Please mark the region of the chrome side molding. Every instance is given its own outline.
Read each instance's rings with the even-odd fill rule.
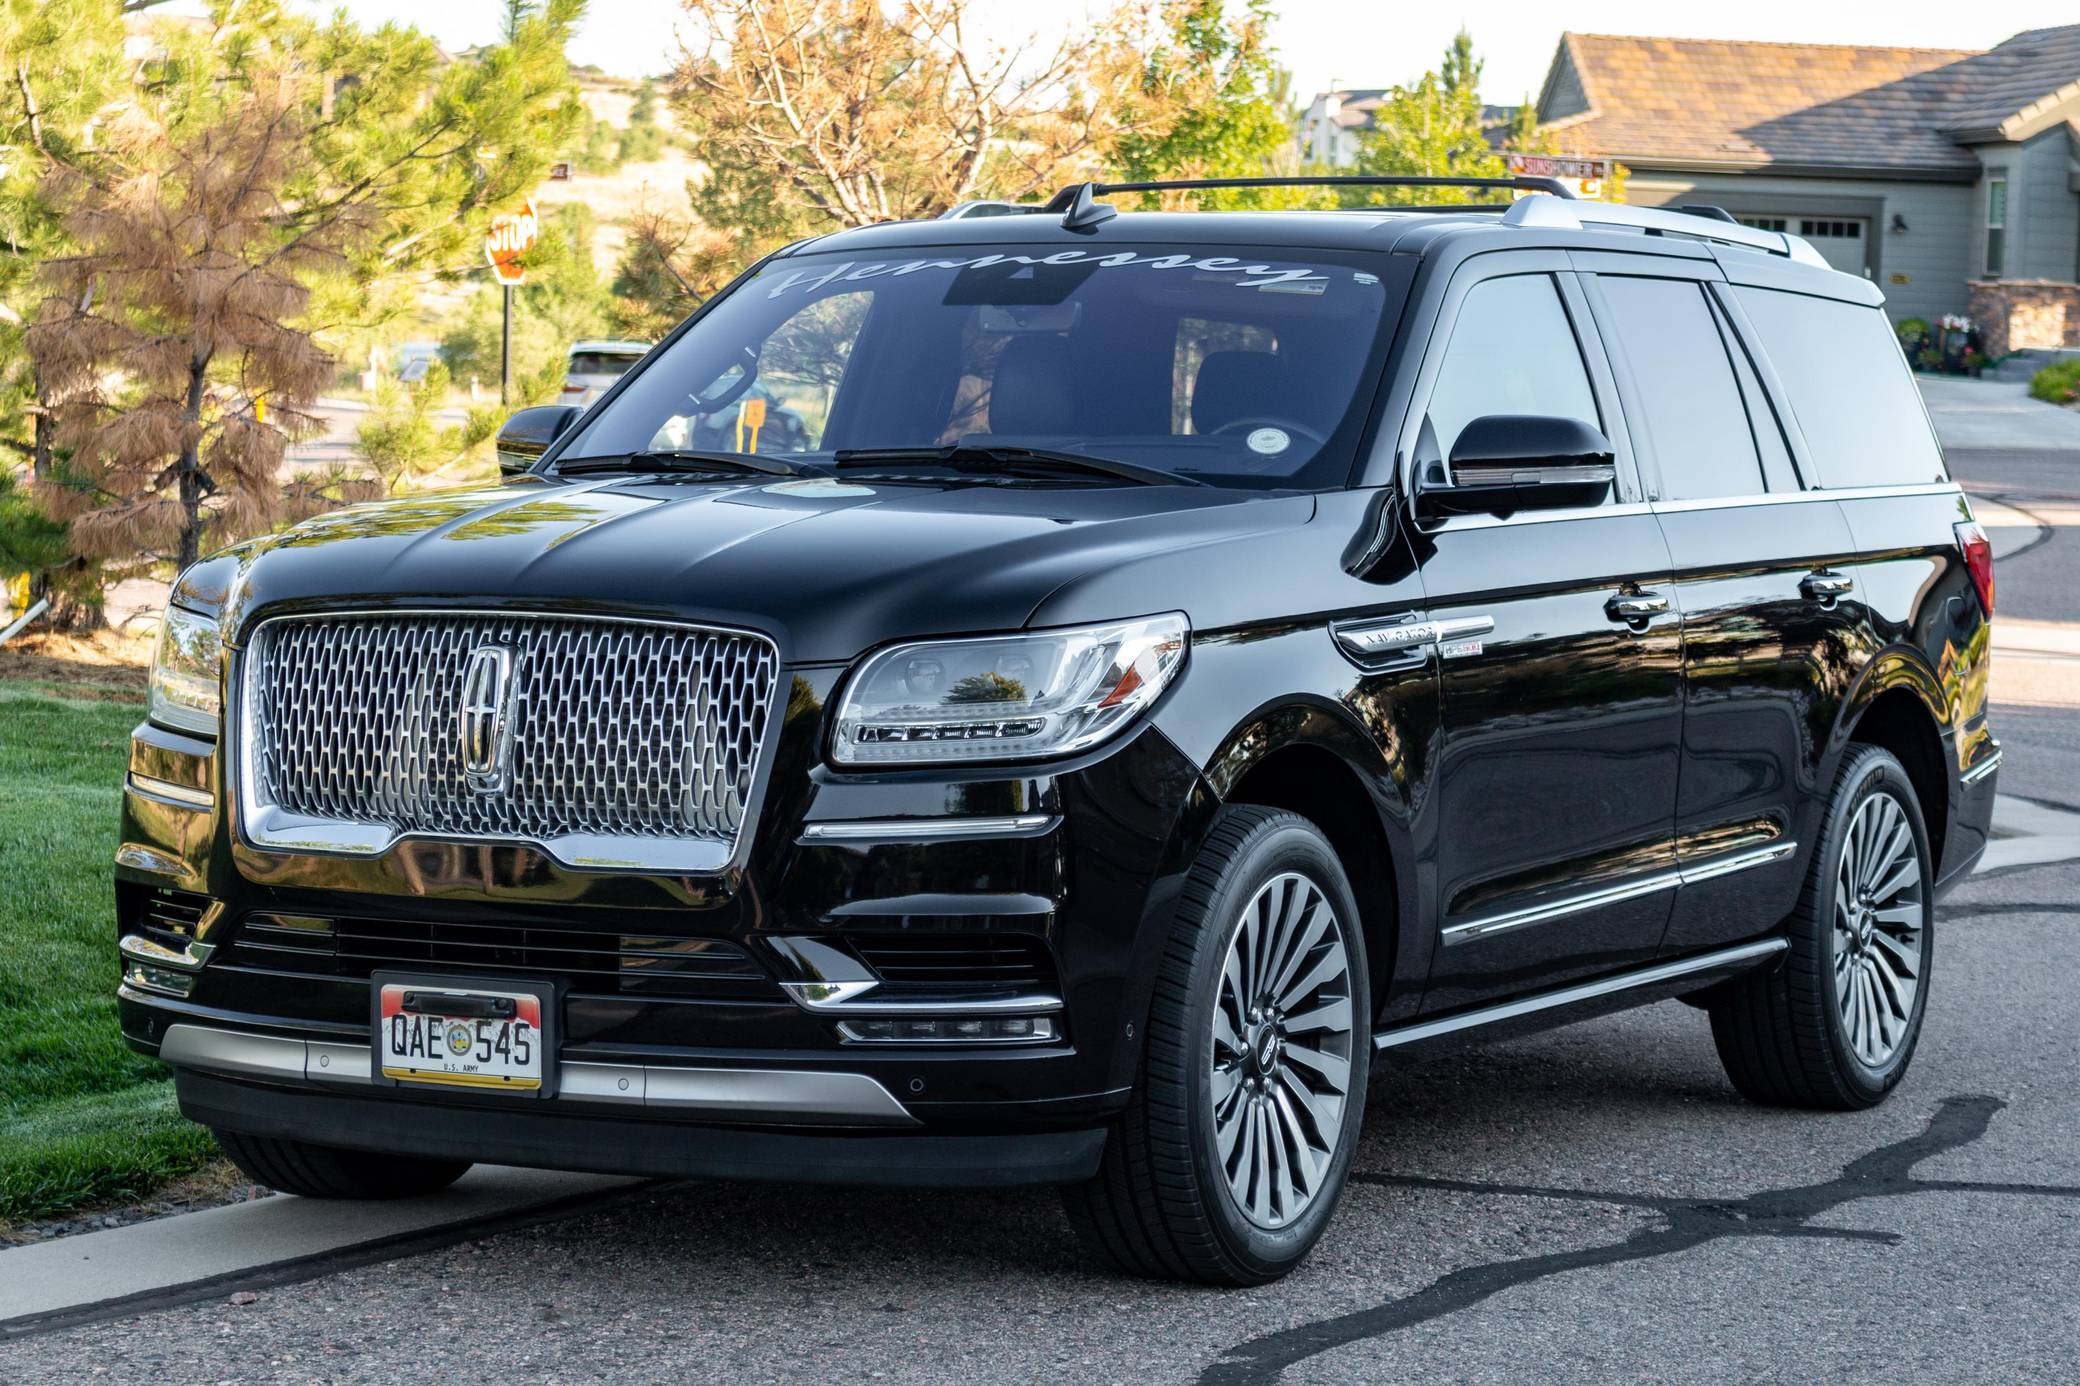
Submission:
[[[1372,1041],[1379,1051],[1498,1023],[1692,975],[1757,962],[1788,950],[1788,941],[1780,937],[1749,943],[1467,1012],[1377,1032]]]
[[[901,1126],[916,1125],[916,1119],[879,1081],[862,1073],[784,1069],[716,1068],[561,1061],[558,1070],[558,1092],[549,1103],[608,1102],[741,1121]],[[369,1046],[341,1042],[313,1041],[180,1023],[169,1026],[161,1041],[160,1058],[177,1068],[294,1083],[370,1085],[372,1056]]]
[[[1446,944],[1463,941],[1555,919],[1758,867],[1789,857],[1797,851],[1797,842],[1786,840],[1762,848],[1712,860],[1696,865],[1679,867],[1580,894],[1446,927],[1441,933]]]

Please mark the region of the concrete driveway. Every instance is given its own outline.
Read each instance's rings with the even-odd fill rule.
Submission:
[[[2080,410],[2059,407],[2029,398],[2026,381],[1934,376],[1919,376],[1922,392],[1945,448],[2004,450],[2053,449],[2080,449]]]

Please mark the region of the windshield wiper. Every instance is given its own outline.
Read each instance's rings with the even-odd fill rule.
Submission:
[[[745,474],[788,477],[818,474],[776,457],[716,451],[684,450],[660,450],[596,457],[575,458],[557,463],[557,474],[574,475],[604,472]]]
[[[1076,472],[1149,485],[1205,485],[1198,480],[1164,470],[1077,453],[1024,446],[963,443],[937,447],[868,448],[838,450],[834,455],[835,466],[842,471],[899,468],[905,465],[935,465],[958,471],[998,474]]]

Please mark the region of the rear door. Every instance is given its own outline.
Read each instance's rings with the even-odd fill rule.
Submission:
[[[1594,328],[1560,253],[1527,252],[1476,256],[1451,285],[1416,393],[1408,448],[1417,467],[1446,456],[1463,426],[1490,413],[1579,417],[1604,429],[1619,449],[1620,491],[1599,506],[1509,518],[1458,517],[1418,526],[1413,533],[1432,619],[1440,629],[1441,739],[1435,776],[1438,835],[1434,861],[1439,940],[1424,1009],[1437,1010],[1546,987],[1571,976],[1615,969],[1651,956],[1663,932],[1673,881],[1673,825],[1681,718],[1679,622],[1667,591],[1671,564],[1659,527],[1639,494]]]
[[[1714,262],[1644,256],[1580,258],[1584,287],[1605,333],[1643,476],[1671,553],[1683,635],[1686,714],[1675,827],[1681,886],[1664,945],[1673,954],[1760,934],[1780,921],[1795,900],[1804,858],[1797,847],[1817,829],[1809,811],[1827,788],[1818,782],[1858,628],[1851,534],[1837,503],[1806,488],[1769,387],[1769,364],[1752,352]]]

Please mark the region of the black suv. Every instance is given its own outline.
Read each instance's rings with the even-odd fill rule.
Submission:
[[[373,1197],[435,1190],[475,1161],[678,1176],[926,1185],[1058,1184],[1089,1246],[1125,1269],[1232,1284],[1280,1276],[1319,1238],[1347,1174],[1372,1073],[1423,1050],[1678,995],[1705,1010],[1732,1083],[1756,1101],[1840,1110],[1877,1103],[1903,1077],[1929,1000],[1933,905],[1985,847],[2000,751],[1987,723],[1991,551],[1944,462],[1874,286],[1829,270],[1804,242],[1724,217],[1586,203],[1524,178],[1507,208],[1120,214],[1099,198],[1148,186],[1075,186],[1044,207],[982,205],[796,244],[757,263],[585,410],[525,410],[502,434],[503,484],[342,510],[210,557],[178,582],[130,763],[117,867],[124,1035],[177,1069],[179,1101],[254,1179],[303,1195]]]

